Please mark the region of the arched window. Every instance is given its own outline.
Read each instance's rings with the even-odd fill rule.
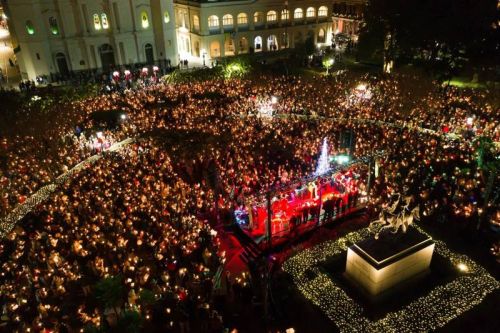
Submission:
[[[255,52],[258,52],[262,51],[262,38],[261,36],[257,36],[256,38],[255,36],[254,44],[254,48]]]
[[[302,19],[303,17],[303,10],[300,8],[296,8],[294,12],[294,19]]]
[[[308,7],[306,13],[306,17],[309,18],[315,17],[315,8],[313,7]]]
[[[239,53],[247,53],[248,51],[248,42],[247,38],[243,37],[242,37],[239,42]]]
[[[143,29],[147,29],[149,26],[149,20],[147,12],[143,11],[141,14],[141,25]]]
[[[180,10],[179,13],[179,17],[181,21],[181,27],[183,28],[187,28],[187,23],[189,20],[187,11],[183,10]]]
[[[325,6],[321,6],[320,8],[319,6],[318,12],[318,16],[321,17],[326,17],[328,13],[328,8]]]
[[[94,14],[93,17],[94,29],[97,30],[101,30],[102,27],[101,24],[100,18],[98,14]]]
[[[170,22],[170,16],[168,11],[165,11],[164,14],[164,21],[166,24]]]
[[[35,32],[35,30],[33,24],[31,20],[27,20],[29,21],[26,21],[26,30],[29,35],[33,35]]]
[[[107,16],[105,13],[102,13],[101,16],[102,27],[103,29],[107,29],[109,28],[109,24]]]
[[[267,40],[267,50],[270,51],[274,51],[278,50],[278,43],[277,39],[275,35],[270,35]]]
[[[228,37],[225,41],[224,46],[224,52],[225,56],[231,56],[235,54],[235,49],[233,39],[229,38]]]
[[[233,26],[234,22],[233,21],[233,16],[229,14],[225,14],[223,17],[223,26]]]
[[[200,23],[199,18],[197,15],[194,15],[193,18],[193,26],[195,31],[199,31],[200,27]]]
[[[287,9],[283,9],[281,12],[281,19],[282,21],[286,21],[289,20],[289,10]]]
[[[208,17],[208,24],[209,28],[218,28],[219,26],[219,20],[217,16],[213,15]]]
[[[267,16],[267,22],[275,22],[277,19],[277,15],[276,11],[270,10],[272,11],[268,11]]]
[[[108,44],[104,44],[99,47],[99,52],[101,60],[101,64],[103,68],[107,70],[115,65],[115,61],[113,48]]]
[[[145,53],[146,61],[148,64],[153,64],[154,62],[154,57],[153,46],[149,43],[147,43],[144,48],[145,49]]]
[[[195,41],[194,48],[194,56],[196,57],[200,57],[200,43],[197,41]]]
[[[55,57],[57,66],[60,74],[65,75],[66,75],[70,72],[69,71],[65,55],[62,53],[57,53]]]
[[[237,24],[240,25],[244,25],[248,24],[248,18],[246,13],[239,13],[237,16]]]
[[[320,43],[325,43],[325,31],[324,29],[320,29],[318,33],[318,35],[317,42]]]
[[[263,24],[264,22],[264,16],[262,12],[255,12],[254,15],[254,23],[258,25]]]
[[[54,17],[50,17],[49,20],[49,24],[50,30],[53,35],[57,35],[59,32],[59,30],[56,18]]]
[[[210,44],[210,57],[213,58],[220,57],[221,53],[220,47],[220,43],[217,41],[212,41]]]

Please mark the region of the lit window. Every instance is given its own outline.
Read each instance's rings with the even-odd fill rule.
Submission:
[[[284,8],[281,12],[281,20],[284,21],[289,20],[289,10],[285,9]]]
[[[218,28],[219,26],[219,20],[217,16],[213,15],[208,17],[208,24],[209,28]]]
[[[109,28],[109,24],[107,16],[105,13],[102,13],[101,16],[102,27],[103,29],[107,29]]]
[[[259,36],[257,36],[254,40],[254,50],[258,52],[258,51],[262,51],[262,38]]]
[[[169,13],[167,10],[164,14],[164,21],[165,23],[169,23],[170,22],[170,18]]]
[[[244,25],[248,24],[248,18],[246,13],[239,13],[237,17],[237,21],[238,25]]]
[[[96,30],[101,30],[102,26],[101,28],[101,23],[100,18],[98,14],[94,14],[93,16],[94,28]]]
[[[141,24],[143,29],[147,29],[149,26],[149,21],[148,14],[146,12],[142,12],[141,15]]]
[[[325,31],[324,29],[320,29],[318,33],[318,35],[317,42],[320,43],[325,43]]]
[[[254,23],[261,24],[264,22],[264,16],[262,12],[256,12],[254,15]]]
[[[275,22],[277,19],[277,15],[276,11],[269,11],[267,14],[267,21],[270,22]]]
[[[193,18],[193,22],[194,30],[198,31],[200,28],[200,24],[199,17],[196,15],[194,15]]]
[[[33,35],[35,32],[35,30],[33,24],[31,20],[27,20],[29,21],[26,21],[26,30],[29,35]]]
[[[306,12],[306,16],[309,18],[315,17],[315,8],[311,7],[309,7]]]
[[[49,24],[50,30],[53,35],[57,35],[59,32],[58,26],[56,18],[52,17],[50,17],[49,20]]]
[[[181,27],[183,28],[187,28],[188,17],[187,12],[181,10],[180,12],[179,10],[179,16],[181,19]]]
[[[328,13],[328,10],[326,6],[321,6],[320,8],[319,6],[318,12],[318,16],[321,17],[326,17]]]
[[[233,24],[233,16],[229,14],[227,14],[223,16],[223,26],[232,26]]]
[[[301,8],[297,8],[296,10],[295,8],[294,15],[294,19],[302,19],[303,17],[303,10]]]

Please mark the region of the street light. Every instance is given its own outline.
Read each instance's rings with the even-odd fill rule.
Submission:
[[[467,272],[468,270],[468,269],[467,265],[463,263],[459,263],[458,265],[457,263],[457,267],[460,271],[464,272]]]
[[[131,74],[130,69],[129,71],[128,69],[124,71],[125,79],[126,80],[130,80],[131,76]]]

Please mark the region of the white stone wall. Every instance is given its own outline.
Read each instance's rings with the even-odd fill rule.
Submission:
[[[272,35],[276,36],[278,43],[278,49],[282,49],[285,45],[283,38],[284,34],[288,35],[289,47],[294,47],[296,39],[300,36],[300,40],[305,41],[308,34],[312,34],[318,47],[330,45],[332,37],[332,1],[312,0],[289,1],[285,5],[285,1],[265,0],[248,0],[225,2],[209,2],[200,4],[182,0],[177,0],[174,5],[177,13],[187,10],[190,16],[191,30],[190,28],[191,55],[201,59],[202,54],[198,55],[195,51],[199,43],[200,49],[206,52],[208,58],[217,58],[217,54],[225,57],[228,50],[228,39],[234,39],[235,54],[248,52],[248,48],[241,53],[239,45],[241,39],[246,39],[248,46],[255,48],[255,38],[259,35],[262,39],[262,52],[269,51],[267,38]],[[208,22],[210,16],[217,16],[219,23],[219,28],[210,28]],[[233,23],[231,27],[223,25],[223,18],[227,13],[233,17]],[[274,22],[267,22],[267,15],[268,11],[275,11],[278,19]],[[254,16],[256,12],[262,13],[264,19],[262,24],[254,24]],[[286,8],[289,12],[289,24],[285,25],[281,18],[281,14]],[[246,13],[248,24],[238,24],[238,17],[239,13]],[[303,9],[303,19],[294,19],[294,12],[296,8]],[[322,5],[327,8],[327,17],[318,17],[318,10]],[[186,33],[177,20],[178,39]],[[318,44],[318,34],[321,28],[325,34],[324,42]],[[314,17],[307,18],[306,12],[309,7],[313,7],[315,11]],[[200,26],[199,30],[194,29],[193,24],[195,15],[199,18]],[[349,0],[348,3],[365,3],[361,0]],[[216,53],[214,45],[219,45]]]
[[[102,67],[99,49],[103,44],[109,44],[113,49],[115,66],[146,61],[145,44],[151,44],[153,48],[154,60],[170,59],[175,65],[177,57],[173,1],[147,0],[109,0],[105,1],[93,0],[20,0],[18,1],[9,1],[7,10],[15,47],[20,45],[20,51],[16,54],[23,78],[33,79],[40,75],[48,75],[59,71],[56,59],[56,54],[65,54],[68,70],[83,70]],[[50,16],[57,20],[58,34],[53,34],[49,22]],[[100,29],[95,29],[93,15],[98,14],[101,25]],[[142,13],[146,13],[149,24],[144,27],[142,23]],[[165,23],[164,14],[168,10],[171,18],[170,23]],[[33,33],[29,35],[26,25],[29,20],[33,28]],[[102,14],[107,16],[108,28],[103,27]]]
[[[288,34],[289,47],[293,47],[299,36],[303,42],[309,34],[313,34],[316,43],[321,28],[325,34],[325,42],[317,46],[330,45],[334,27],[332,17],[333,2],[325,0],[289,0],[287,5],[282,0],[249,0],[199,3],[182,0],[139,0],[19,0],[7,2],[7,11],[15,48],[20,45],[20,51],[16,54],[23,78],[34,79],[36,76],[59,72],[56,55],[64,55],[69,71],[83,70],[103,67],[99,48],[105,44],[109,44],[113,50],[115,66],[139,62],[146,62],[145,45],[152,44],[155,61],[170,59],[172,65],[176,65],[181,58],[201,62],[205,52],[207,61],[211,58],[248,52],[250,47],[255,48],[255,38],[259,35],[262,39],[262,52],[269,51],[267,38],[272,35],[276,36],[279,50],[283,47],[283,33]],[[208,17],[215,14],[219,19],[219,29],[208,29]],[[289,9],[290,25],[285,27],[281,21],[281,13],[283,9]],[[223,18],[227,13],[233,16],[233,25],[230,30],[223,26]],[[273,23],[266,22],[267,14],[271,9],[277,12],[277,21]],[[254,25],[254,15],[258,11],[265,17],[262,25]],[[248,24],[238,25],[237,18],[239,13],[246,13]],[[57,20],[58,33],[54,34],[49,23],[51,16]],[[295,8],[303,8],[303,19],[293,19]],[[327,17],[318,18],[318,10],[322,5],[327,7]],[[98,15],[102,27],[97,30],[94,24],[94,14]],[[309,7],[315,8],[315,16],[307,19],[306,14]],[[26,26],[29,20],[35,32],[29,35]],[[211,48],[212,43],[220,43],[216,55]],[[103,27],[102,14],[107,16],[108,28]],[[144,26],[142,16],[144,12],[147,16],[149,25]],[[239,45],[244,39],[249,46],[241,49]],[[345,0],[351,3],[362,3],[364,0]],[[233,40],[233,46],[229,48],[229,39]],[[199,26],[195,27],[195,21],[199,21]],[[164,19],[167,12],[169,20]]]
[[[377,295],[390,288],[395,286],[401,282],[428,270],[432,259],[435,244],[432,243],[412,254],[403,257],[391,264],[379,269],[375,267],[369,262],[355,252],[350,248],[348,248],[346,267],[346,275],[363,287],[372,295]]]

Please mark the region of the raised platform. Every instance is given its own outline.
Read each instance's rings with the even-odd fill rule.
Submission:
[[[371,237],[348,248],[345,276],[362,287],[367,292],[371,295],[375,296],[395,286],[401,282],[423,273],[429,269],[434,249],[434,243],[431,238],[410,227],[406,233],[393,234],[389,232],[381,234],[378,240]]]

